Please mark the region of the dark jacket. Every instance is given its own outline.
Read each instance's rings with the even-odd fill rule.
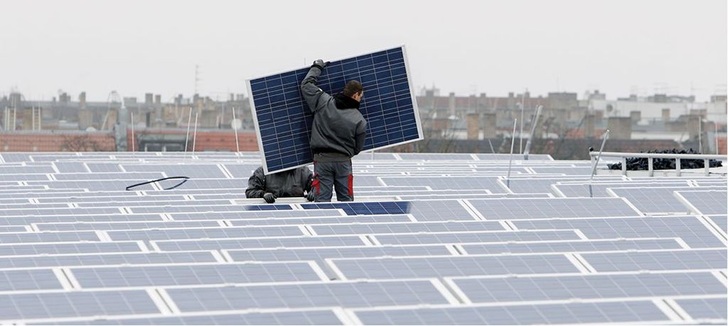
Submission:
[[[248,187],[245,191],[246,198],[262,198],[265,193],[269,192],[273,194],[277,197],[300,197],[304,196],[304,191],[311,191],[312,173],[309,168],[305,166],[268,175],[264,175],[263,167],[258,167],[248,181]]]
[[[302,82],[301,89],[303,97],[310,109],[315,114],[312,126],[310,144],[311,149],[314,154],[325,153],[335,153],[342,154],[350,158],[357,154],[362,150],[366,136],[366,121],[359,110],[359,102],[342,94],[332,96],[320,89],[316,84],[321,71],[318,67],[312,67]]]

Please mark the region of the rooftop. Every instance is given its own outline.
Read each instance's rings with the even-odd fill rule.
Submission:
[[[259,152],[154,153],[150,152],[81,152],[77,153],[0,153],[0,280],[0,323],[141,324],[542,324],[623,323],[694,324],[727,322],[727,181],[725,168],[682,170],[679,176],[675,173],[607,170],[616,158],[602,157],[593,178],[591,161],[557,161],[546,155],[530,155],[529,160],[507,154],[363,153],[354,158],[356,202],[310,203],[301,198],[280,198],[274,205],[243,197],[248,178],[261,163]]]

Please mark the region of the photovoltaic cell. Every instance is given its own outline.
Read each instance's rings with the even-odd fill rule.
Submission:
[[[347,279],[387,279],[410,278],[426,278],[433,277],[517,274],[564,273],[577,273],[578,269],[564,255],[532,256],[521,255],[519,256],[458,256],[408,257],[338,259],[330,260],[343,274]]]
[[[276,218],[254,219],[231,220],[227,221],[233,226],[267,225],[292,225],[299,224],[304,225],[349,223],[402,222],[412,221],[408,215],[357,215],[355,216],[346,216],[314,217],[292,218]]]
[[[89,241],[99,241],[99,237],[95,232],[89,231],[79,231],[77,232],[53,232],[31,233],[6,233],[0,234],[0,243],[4,244],[15,243],[53,242],[61,242],[68,241],[66,242]]]
[[[575,232],[571,230],[542,230],[540,231],[493,231],[471,232],[453,232],[410,234],[378,234],[374,236],[379,243],[396,245],[413,244],[459,243],[503,242],[534,241],[565,240],[576,240],[580,239],[579,235]]]
[[[318,86],[327,93],[334,95],[342,90],[347,81],[355,79],[362,83],[366,95],[361,102],[360,110],[367,122],[367,136],[364,146],[364,150],[381,148],[412,141],[423,139],[416,104],[409,80],[404,46],[329,63],[318,80]],[[247,85],[260,148],[264,157],[264,168],[267,173],[274,172],[312,163],[312,154],[309,147],[310,129],[313,119],[313,115],[300,94],[300,84],[310,68],[303,68],[294,71],[248,80]]]
[[[58,290],[63,288],[60,282],[51,269],[29,269],[27,270],[0,270],[0,292],[13,291],[44,290]],[[3,267],[7,267],[5,264]]]
[[[187,228],[216,227],[221,226],[218,222],[213,220],[207,221],[157,221],[135,222],[90,222],[68,223],[38,223],[34,226],[40,231],[71,231],[94,230],[128,230],[172,228]]]
[[[87,254],[83,255],[75,254],[28,256],[22,256],[0,257],[0,265],[3,268],[21,268],[46,267],[81,266],[106,265],[137,264],[188,263],[212,263],[217,261],[211,252],[199,251],[193,252],[152,252]]]
[[[79,267],[70,268],[82,288],[136,287],[151,286],[194,285],[213,284],[268,282],[317,281],[321,279],[308,263],[298,262],[283,263],[270,262],[266,263],[247,263],[168,265],[157,265],[85,268]]]
[[[585,253],[581,256],[598,272],[638,271],[643,270],[657,271],[668,270],[727,269],[728,262],[725,248],[717,250],[692,250],[670,251],[625,252],[603,253]]]
[[[728,210],[728,203],[725,198],[728,198],[728,191],[722,191],[713,190],[709,191],[677,191],[683,197],[698,210],[701,214],[725,214]]]
[[[674,191],[687,188],[687,186],[682,188],[672,187],[629,188],[612,188],[612,190],[617,196],[626,198],[631,203],[641,211],[647,213],[678,213],[687,214],[691,211],[673,196]]]
[[[589,239],[640,238],[679,238],[692,248],[725,248],[725,244],[717,237],[697,218],[693,216],[671,216],[667,217],[635,217],[551,220],[511,221],[520,230],[551,229],[576,229],[580,231]]]
[[[261,227],[228,227],[206,228],[190,228],[168,229],[144,230],[125,230],[107,231],[107,233],[112,240],[160,240],[183,239],[203,239],[226,238],[264,237],[298,236],[303,234],[299,227],[295,226],[263,226]]]
[[[715,216],[709,216],[709,218],[725,232],[728,232],[728,216],[724,215],[717,215]]]
[[[341,209],[349,215],[358,215],[362,214],[366,215],[387,214],[407,214],[410,210],[410,203],[402,201],[403,202],[343,202],[323,203],[317,202],[300,204],[305,209]]]
[[[505,230],[500,223],[489,221],[469,221],[467,222],[434,222],[382,223],[360,224],[319,225],[314,225],[310,227],[319,235],[366,234],[401,233],[440,232],[477,231]]]
[[[562,303],[557,304],[494,306],[436,307],[410,308],[386,310],[355,310],[355,314],[362,323],[376,325],[387,324],[398,325],[411,324],[434,325],[482,325],[489,324],[504,325],[527,324],[572,324],[605,323],[667,322],[671,320],[654,304],[650,301],[631,301],[627,302]]]
[[[470,278],[453,278],[453,281],[470,300],[475,303],[506,302],[543,301],[582,299],[603,299],[645,297],[660,297],[702,295],[716,295],[725,294],[726,290],[724,285],[710,273],[649,273],[606,275],[576,275],[545,277]]]
[[[149,314],[160,313],[150,296],[144,291],[76,291],[56,293],[52,292],[43,293],[42,295],[29,293],[0,294],[0,322],[5,320],[52,318],[83,317],[102,316],[106,315],[111,316],[138,314]]]
[[[168,289],[167,292],[182,312],[225,310],[233,308],[240,309],[308,308],[319,307],[368,307],[398,305],[446,304],[447,300],[437,288],[429,281],[425,280],[421,281],[380,281],[358,282],[327,282],[269,285],[253,285],[229,287]]]
[[[721,298],[687,299],[676,299],[675,302],[694,319],[708,319],[721,320],[725,321],[727,319],[728,301],[726,297]]]
[[[299,247],[349,246],[360,246],[365,244],[359,236],[352,235],[350,236],[325,236],[313,237],[308,236],[300,237],[254,238],[238,239],[169,240],[151,241],[155,244],[162,250],[167,251],[211,250],[224,249],[255,248]]]
[[[588,217],[635,216],[640,214],[620,198],[530,198],[526,199],[520,198],[512,199],[468,199],[472,206],[476,209],[488,220],[495,220],[508,219],[508,220],[564,217]]]
[[[140,252],[141,248],[137,242],[125,241],[116,241],[114,242],[78,242],[56,243],[28,243],[0,244],[0,256],[29,255],[35,255],[46,254],[50,255],[59,254],[100,253],[121,252]]]
[[[648,250],[661,249],[671,249],[678,250],[683,248],[675,239],[620,239],[618,240],[582,240],[560,241],[547,241],[504,243],[470,244],[462,244],[463,249],[469,254],[491,254],[514,253],[537,253],[560,252],[581,252],[604,251]]]
[[[305,261],[309,260],[322,261],[327,258],[379,257],[384,256],[418,256],[447,255],[451,254],[444,245],[420,245],[416,246],[396,246],[366,247],[362,246],[356,247],[343,247],[337,248],[333,247],[317,248],[286,248],[272,249],[250,250],[227,250],[228,254],[235,262],[252,261]]]
[[[172,316],[148,317],[140,318],[106,319],[95,319],[79,321],[53,323],[63,325],[342,325],[343,323],[333,311],[327,310],[290,311],[268,312],[228,313],[209,312],[203,315],[196,314]]]

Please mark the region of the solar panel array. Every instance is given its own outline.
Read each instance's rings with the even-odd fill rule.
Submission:
[[[356,202],[308,203],[302,198],[281,198],[275,205],[244,197],[247,178],[260,163],[261,153],[2,153],[0,163],[0,324],[501,324],[576,324],[587,323],[726,324],[728,317],[726,168],[709,175],[685,171],[678,177],[620,176],[601,166],[598,175],[590,179],[590,161],[554,161],[547,156],[533,156],[527,161],[517,161],[510,180],[505,179],[509,162],[498,156],[476,155],[373,153],[354,158]],[[189,180],[173,190],[163,190],[168,185],[150,184],[126,192],[127,186],[163,176],[190,176]]]
[[[422,129],[419,120],[416,103],[409,78],[405,47],[400,47],[357,56],[352,58],[330,62],[320,76],[317,85],[327,93],[334,95],[342,91],[345,84],[350,80],[359,80],[365,89],[365,95],[360,104],[360,110],[367,122],[367,135],[363,150],[378,149],[423,139]],[[274,172],[312,163],[313,159],[309,144],[313,115],[301,96],[300,85],[310,68],[299,69],[246,81],[248,89],[259,145],[264,157],[263,166],[266,172]]]

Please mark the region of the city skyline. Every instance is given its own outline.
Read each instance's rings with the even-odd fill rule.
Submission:
[[[326,1],[313,4],[290,1],[275,1],[255,3],[225,1],[189,2],[94,1],[70,0],[62,1],[6,1],[6,8],[23,15],[9,15],[0,22],[0,43],[0,95],[19,90],[28,99],[49,100],[63,90],[74,99],[84,90],[89,101],[104,101],[114,89],[123,96],[142,98],[145,93],[161,94],[165,103],[178,94],[188,97],[196,92],[214,99],[225,99],[230,93],[245,94],[245,80],[307,66],[318,57],[333,61],[400,45],[406,46],[413,87],[417,93],[423,87],[437,87],[443,96],[453,92],[459,96],[483,93],[496,97],[528,91],[535,96],[556,92],[574,92],[581,98],[586,91],[598,90],[611,98],[660,93],[685,96],[695,95],[698,102],[708,101],[711,95],[726,93],[726,2],[721,0],[687,1],[587,1],[565,0],[537,1],[458,1],[448,6],[410,1],[370,1],[345,9],[340,2]]]

